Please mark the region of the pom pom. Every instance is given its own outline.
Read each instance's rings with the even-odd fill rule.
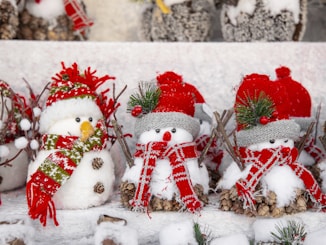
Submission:
[[[24,120],[23,118],[20,122],[20,128],[25,131],[27,131],[31,128],[31,124],[29,120],[24,118]]]
[[[8,147],[5,145],[0,145],[0,157],[7,157],[8,156],[10,152]]]
[[[39,144],[37,140],[33,139],[30,143],[30,146],[32,150],[38,150],[39,146]]]
[[[15,147],[18,149],[22,149],[26,148],[28,144],[28,140],[24,137],[20,137],[16,139],[15,142]]]
[[[35,117],[39,117],[41,114],[41,109],[37,107],[33,108],[33,114]]]
[[[276,69],[276,74],[278,79],[288,77],[290,76],[290,69],[287,67],[284,66]]]

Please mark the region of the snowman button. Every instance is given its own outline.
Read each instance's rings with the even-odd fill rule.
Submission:
[[[94,189],[94,192],[99,194],[103,193],[105,189],[103,183],[99,182],[97,182],[94,186],[93,191]]]
[[[104,162],[102,158],[97,157],[93,159],[92,162],[92,166],[94,170],[98,170],[99,169],[103,166]]]

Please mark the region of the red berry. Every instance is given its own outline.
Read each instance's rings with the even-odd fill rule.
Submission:
[[[277,118],[279,114],[278,111],[273,111],[271,115],[272,118],[275,119]]]
[[[136,107],[135,105],[131,112],[132,116],[136,117],[140,115],[142,112],[142,107],[140,105],[136,105]]]
[[[259,120],[260,124],[265,125],[269,122],[269,118],[266,116],[261,116]]]

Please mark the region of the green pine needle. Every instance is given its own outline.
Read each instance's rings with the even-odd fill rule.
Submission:
[[[139,89],[138,93],[136,93],[130,96],[127,106],[127,111],[130,112],[132,111],[134,107],[138,105],[142,107],[143,112],[141,113],[146,114],[150,112],[157,106],[161,92],[161,90],[155,85],[157,84],[146,82],[141,82],[139,85]]]
[[[263,116],[270,118],[274,110],[274,104],[272,100],[263,92],[260,92],[259,96],[256,96],[256,95],[252,98],[247,95],[246,95],[244,99],[241,99],[239,104],[235,106],[237,121],[238,123],[244,126],[245,129],[248,129],[258,125],[259,123],[259,119]]]
[[[304,226],[302,223],[294,221],[288,221],[286,226],[284,227],[280,225],[276,226],[276,229],[277,233],[271,232],[271,234],[275,241],[276,242],[283,245],[303,244],[303,240],[304,241],[307,234]]]

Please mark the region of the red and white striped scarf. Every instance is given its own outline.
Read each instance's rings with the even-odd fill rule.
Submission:
[[[244,147],[240,147],[239,152],[243,160],[244,165],[248,164],[252,164],[248,174],[245,179],[241,179],[236,182],[236,187],[239,195],[244,201],[244,207],[252,207],[255,203],[255,199],[254,195],[255,189],[261,178],[267,174],[273,167],[277,165],[281,166],[284,165],[288,165],[294,172],[303,182],[307,190],[316,203],[326,206],[326,195],[322,193],[322,192],[317,182],[309,171],[302,164],[295,162],[298,156],[298,150],[295,148],[290,149],[289,147],[281,147],[265,149],[261,151],[252,151],[249,149]]]
[[[138,184],[134,198],[130,202],[131,205],[137,209],[143,209],[147,208],[151,198],[150,187],[151,177],[156,165],[156,160],[167,158],[169,161],[172,168],[172,177],[180,193],[181,200],[188,210],[193,213],[199,210],[202,206],[202,204],[195,193],[185,163],[186,159],[198,158],[198,154],[196,150],[196,146],[194,142],[184,143],[171,146],[167,146],[167,142],[150,142],[144,145],[142,144],[136,144],[136,154],[133,156],[143,158],[143,165]]]
[[[83,9],[82,5],[76,0],[64,0],[64,4],[66,13],[73,22],[74,24],[73,26],[74,30],[84,31],[87,28],[93,25],[95,23],[90,19],[89,19],[87,15]]]
[[[323,160],[326,159],[326,154],[315,144],[315,140],[311,137],[310,138],[309,137],[305,143],[304,148],[304,149],[310,156],[314,158],[316,164]]]

